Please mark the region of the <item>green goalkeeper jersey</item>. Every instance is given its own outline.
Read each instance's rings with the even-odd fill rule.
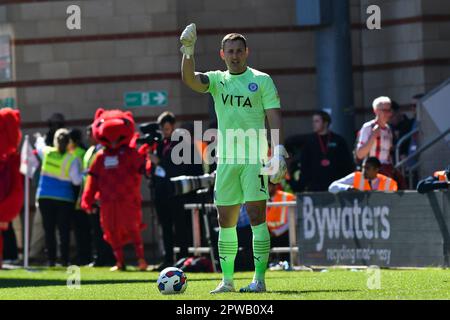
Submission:
[[[237,163],[246,163],[239,160],[266,160],[268,151],[267,136],[265,130],[265,109],[280,108],[280,100],[275,86],[271,77],[267,74],[248,67],[245,72],[237,75],[232,74],[228,71],[213,71],[205,72],[210,81],[208,91],[214,99],[218,125],[218,138],[217,153],[219,160],[224,160],[228,163],[232,163],[233,159]]]

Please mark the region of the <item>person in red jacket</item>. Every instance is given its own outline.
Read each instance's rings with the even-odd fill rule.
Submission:
[[[3,242],[2,231],[8,230],[8,224],[19,214],[23,204],[23,177],[19,170],[20,168],[20,156],[17,150],[21,141],[20,120],[20,114],[18,110],[14,110],[10,108],[5,108],[0,110],[0,196],[0,269],[2,268],[3,246]]]
[[[137,151],[136,144],[135,124],[131,112],[125,112],[118,110],[108,110],[98,109],[92,126],[95,139],[106,148],[99,151],[89,171],[85,189],[83,193],[81,207],[88,213],[92,212],[97,192],[101,204],[100,215],[101,224],[104,234],[104,238],[112,247],[116,260],[116,266],[110,270],[125,270],[123,251],[123,246],[128,243],[133,242],[138,260],[138,268],[143,271],[148,267],[144,257],[144,250],[141,232],[145,227],[142,221],[142,215],[141,204],[142,198],[140,190],[142,175],[150,172],[150,162],[148,158],[148,146],[144,145]]]

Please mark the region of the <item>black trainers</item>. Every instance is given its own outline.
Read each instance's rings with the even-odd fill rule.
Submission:
[[[166,268],[174,266],[173,265],[173,263],[165,262],[162,263],[154,270],[160,272]]]

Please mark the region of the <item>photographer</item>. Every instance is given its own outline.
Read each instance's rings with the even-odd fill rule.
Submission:
[[[190,216],[184,212],[185,196],[175,196],[174,188],[169,178],[185,175],[201,175],[203,172],[201,164],[197,165],[189,164],[174,164],[171,154],[173,149],[177,144],[182,142],[170,140],[174,131],[176,122],[174,114],[170,112],[164,112],[158,118],[158,123],[162,132],[163,138],[157,145],[155,152],[150,155],[152,163],[152,179],[154,190],[154,202],[159,222],[162,228],[164,247],[165,253],[163,262],[158,269],[162,270],[167,267],[174,265],[174,244],[181,248],[178,258],[188,257]]]

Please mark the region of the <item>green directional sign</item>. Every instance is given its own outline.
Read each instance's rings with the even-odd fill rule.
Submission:
[[[124,103],[125,107],[136,107],[157,106],[166,106],[168,102],[168,95],[166,91],[148,91],[146,92],[126,92],[124,95]]]
[[[5,99],[0,98],[0,108],[11,107],[9,108],[14,108],[15,106],[15,99],[11,97],[7,97],[9,98],[3,98]]]

